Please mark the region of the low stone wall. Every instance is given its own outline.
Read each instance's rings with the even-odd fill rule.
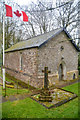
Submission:
[[[39,87],[39,83],[36,76],[34,75],[29,75],[29,74],[17,71],[7,68],[6,69],[6,73],[9,74],[9,75],[14,77],[15,75],[15,78],[21,80],[21,81],[27,83],[25,84],[30,84],[30,85],[35,87],[38,88]]]
[[[58,85],[60,81],[59,80],[59,75],[57,74],[49,74],[48,77],[49,82],[49,86],[52,86],[56,84],[57,83]],[[75,78],[74,79],[77,79],[78,77],[78,70],[72,70],[74,71],[70,71],[66,73],[66,80],[63,81],[69,80],[73,80],[73,75],[75,74]],[[44,85],[44,75],[39,75],[38,78],[38,80],[43,82],[41,87],[45,86]]]
[[[21,80],[21,81],[27,83],[25,84],[30,84],[30,85],[35,87],[38,88],[43,88],[44,84],[44,75],[38,75],[38,77],[34,75],[30,75],[26,73],[21,72],[9,69],[10,68],[6,68],[6,73],[7,73],[11,76],[15,76],[15,78]],[[55,85],[57,82],[59,85],[59,78],[58,74],[49,74],[48,77],[49,82],[49,86]],[[78,77],[78,70],[73,70],[75,71],[70,71],[66,73],[67,77],[67,80],[73,80],[73,76],[75,73],[75,79],[79,78]]]
[[[49,76],[48,74],[49,86],[55,85],[53,84],[58,83],[59,83],[58,76],[58,74],[50,74]],[[40,81],[41,82],[42,80],[42,86],[39,87],[43,88],[44,86],[44,75],[39,75],[38,77],[38,81]]]
[[[67,72],[67,80],[70,80],[77,79],[79,74],[78,70],[75,70]]]

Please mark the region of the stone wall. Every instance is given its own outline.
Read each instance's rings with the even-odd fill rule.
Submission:
[[[18,51],[10,52],[6,53],[5,56],[5,62],[6,72],[12,76],[13,76],[18,79],[22,80],[23,82],[28,83],[29,80],[30,85],[37,87],[39,86],[39,81],[37,79],[37,48],[33,48],[31,49],[27,49]],[[21,63],[20,58],[22,55],[22,69],[21,71],[21,66],[19,65],[21,65],[20,61]]]
[[[51,72],[52,73],[48,75],[53,77],[49,77],[49,80],[52,85],[53,81],[57,81],[59,80],[58,69],[59,71],[59,66],[63,61],[65,64],[66,68],[65,73],[66,71],[65,76],[65,80],[68,79],[70,80],[73,79],[73,75],[75,72],[75,76],[77,79],[78,75],[78,69],[77,71],[78,65],[78,53],[72,44],[69,40],[69,39],[64,32],[61,32],[60,34],[55,37],[51,40],[49,41],[41,47],[39,48],[38,53],[38,75],[40,80],[40,76],[44,75],[43,74],[42,71],[46,65]],[[63,47],[63,49],[60,48]],[[72,71],[74,72],[71,72]]]
[[[40,88],[43,87],[44,73],[43,75],[42,71],[46,65],[51,72],[50,74],[49,72],[49,84],[52,85],[55,83],[53,82],[58,82],[59,80],[59,73],[58,75],[59,66],[62,62],[65,63],[66,68],[65,71],[65,79],[69,80],[73,79],[73,75],[75,72],[75,78],[79,77],[78,76],[78,70],[77,72],[78,63],[78,54],[76,50],[64,32],[61,32],[60,34],[56,36],[51,40],[50,40],[45,44],[38,49],[39,48],[34,48],[17,51],[11,52],[6,53],[5,57],[6,61],[5,62],[6,72],[12,76],[25,82],[26,83],[28,83],[33,86],[36,87]],[[22,58],[22,70],[21,67],[21,56]]]

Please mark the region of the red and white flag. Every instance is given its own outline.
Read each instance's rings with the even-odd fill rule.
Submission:
[[[22,11],[23,17],[23,21],[27,21],[26,22],[28,21],[28,17],[24,11]]]
[[[13,17],[12,11],[12,7],[8,5],[5,4],[6,10],[6,16],[11,17]]]
[[[18,17],[19,17],[23,16],[23,20],[24,22],[28,22],[28,17],[24,11],[20,11],[23,13],[21,14],[17,9],[14,13],[12,10],[12,7],[8,5],[5,4],[6,10],[6,16],[11,17],[13,17],[13,13]]]

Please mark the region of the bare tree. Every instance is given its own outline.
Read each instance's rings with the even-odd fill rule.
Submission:
[[[78,9],[77,7],[78,15],[78,42],[80,48],[80,1],[78,0]]]
[[[35,3],[30,3],[32,4],[28,7],[29,6],[25,7],[25,10],[28,14],[29,19],[28,23],[25,24],[25,23],[22,24],[23,28],[25,25],[25,29],[27,32],[29,37],[36,36],[36,35],[45,33],[51,31],[53,29],[54,29],[55,24],[54,19],[54,15],[53,17],[54,11],[46,11],[46,8],[51,7],[52,7],[52,2],[49,2],[49,3],[45,0],[40,1],[42,2],[38,1],[37,1],[36,5]]]
[[[77,3],[76,5],[74,1],[70,1],[70,2],[66,4],[64,3],[66,2],[64,2],[61,0],[56,0],[56,7],[59,6],[63,5],[64,4],[65,4],[64,6],[60,7],[57,9],[56,8],[57,16],[55,15],[57,17],[55,17],[57,20],[58,26],[63,27],[65,27],[72,36],[75,41],[76,37],[75,39],[76,36],[74,35],[74,31],[77,32],[77,28],[78,22],[77,17],[78,19],[78,12],[77,9],[78,5]]]
[[[29,20],[30,21],[26,24],[25,25],[25,29],[27,32],[29,36],[29,37],[36,36],[36,35],[45,33],[50,31],[56,28],[63,27],[65,27],[74,38],[76,36],[74,35],[73,34],[74,29],[76,31],[77,26],[78,22],[77,19],[78,15],[77,8],[78,4],[75,4],[74,1],[68,2],[65,1],[64,3],[62,0],[56,0],[56,8],[54,9],[53,1],[48,1],[48,2],[45,0],[41,0],[41,2],[38,0],[36,4],[33,3],[28,7],[29,6],[25,7],[26,12],[28,12]],[[25,24],[21,25],[24,26],[24,25]]]
[[[77,4],[74,4],[74,2],[69,2],[66,4],[65,5],[66,1],[64,2],[61,0],[56,0],[55,6],[57,7],[54,10],[54,4],[53,0],[48,1],[46,0],[40,0],[42,1],[37,0],[37,1],[36,5],[35,3],[31,3],[29,6],[25,5],[26,6],[21,6],[20,9],[24,8],[24,10],[27,14],[29,18],[29,21],[27,22],[23,22],[15,20],[14,18],[10,19],[6,19],[6,25],[5,27],[6,31],[5,35],[6,41],[6,48],[7,48],[16,43],[23,40],[27,40],[27,39],[37,35],[45,33],[50,31],[56,28],[63,27],[64,27],[71,33],[73,33],[74,30],[76,30],[78,22],[77,21],[78,14],[77,9]],[[17,7],[17,6],[19,7],[15,2],[15,6]],[[14,7],[14,3],[10,3],[13,5]]]
[[[13,18],[5,17],[5,49],[9,48],[10,46],[20,41],[21,39],[20,35],[22,35],[18,32],[21,30],[17,28],[19,28],[18,23],[18,21]],[[2,0],[1,0],[0,9],[1,13],[0,11],[0,41],[1,45],[0,43],[0,49],[3,49],[1,48],[2,46],[2,41],[3,27],[3,14],[4,16],[3,10],[3,6],[5,9],[5,5],[4,5]],[[10,2],[11,2],[11,6],[13,7],[14,3],[13,1],[7,1]],[[15,6],[16,8],[16,3]],[[5,3],[7,4],[9,3]]]

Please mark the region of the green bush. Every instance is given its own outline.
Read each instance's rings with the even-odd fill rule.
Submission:
[[[78,60],[78,64],[79,76],[80,74],[80,54],[79,52]]]
[[[80,76],[80,66],[78,66],[79,74]]]

